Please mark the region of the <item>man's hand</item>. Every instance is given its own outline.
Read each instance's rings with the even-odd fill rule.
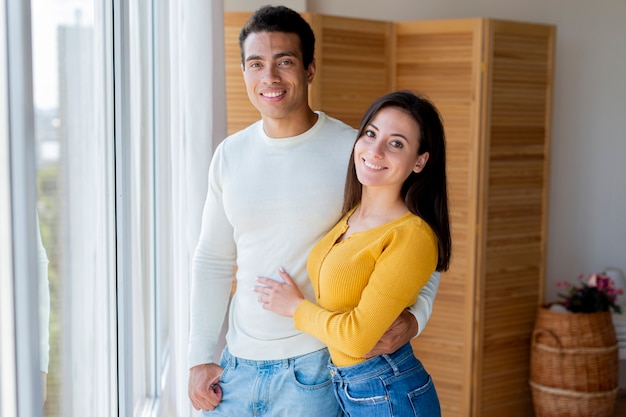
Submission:
[[[212,411],[217,407],[221,400],[222,396],[221,388],[218,384],[223,371],[223,368],[213,363],[208,364],[203,364],[192,367],[190,370],[188,394],[193,406],[197,410]]]
[[[371,358],[383,354],[391,354],[408,342],[418,334],[418,324],[413,314],[411,314],[406,308],[384,334],[371,351],[366,354],[363,358]]]

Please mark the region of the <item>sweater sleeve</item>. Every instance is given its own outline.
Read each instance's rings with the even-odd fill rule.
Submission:
[[[416,337],[419,336],[426,326],[432,313],[433,306],[438,290],[441,277],[441,273],[437,271],[434,271],[426,284],[420,291],[416,301],[413,305],[408,308],[409,312],[414,315],[418,324],[418,331]]]
[[[202,214],[202,224],[198,242],[193,255],[192,270],[188,364],[190,368],[197,365],[212,362],[215,350],[228,308],[234,275],[236,259],[236,250],[232,227],[226,216],[223,202],[222,187],[223,172],[225,165],[222,156],[222,149],[220,145],[216,150],[209,171],[208,190]]]
[[[436,266],[437,258],[437,246],[434,236],[423,229],[401,229],[393,231],[390,241],[378,258],[374,269],[356,307],[348,311],[329,311],[309,301],[302,302],[296,310],[294,317],[296,328],[311,334],[329,346],[351,357],[360,358],[370,351],[403,309],[415,302],[419,291],[425,284]]]

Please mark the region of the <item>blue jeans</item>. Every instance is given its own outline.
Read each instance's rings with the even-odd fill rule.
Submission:
[[[222,401],[214,411],[202,413],[207,417],[244,417],[255,416],[278,417],[341,417],[342,413],[334,396],[333,387],[328,370],[329,355],[328,350],[324,349],[300,356],[281,360],[258,361],[243,359],[232,356],[226,347],[219,363],[224,369],[220,383],[223,394]]]
[[[372,417],[406,417],[411,416],[426,417],[437,417],[441,415],[440,404],[433,381],[419,360],[415,358],[411,345],[408,343],[390,355],[381,355],[355,365],[344,367],[329,365],[337,399],[346,416],[351,417],[363,416]]]

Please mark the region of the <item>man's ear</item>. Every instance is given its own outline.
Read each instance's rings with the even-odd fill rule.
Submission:
[[[313,81],[316,71],[316,63],[314,58],[313,61],[310,63],[308,68],[307,69],[307,80],[308,84],[311,84]]]

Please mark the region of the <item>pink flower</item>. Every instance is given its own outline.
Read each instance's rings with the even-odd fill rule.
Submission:
[[[606,289],[611,292],[614,288],[614,284],[612,280],[608,277],[603,275],[597,275],[597,285],[596,285],[599,290],[603,290]]]
[[[591,274],[589,278],[587,284],[588,286],[593,288],[598,286],[598,278],[597,274]]]

